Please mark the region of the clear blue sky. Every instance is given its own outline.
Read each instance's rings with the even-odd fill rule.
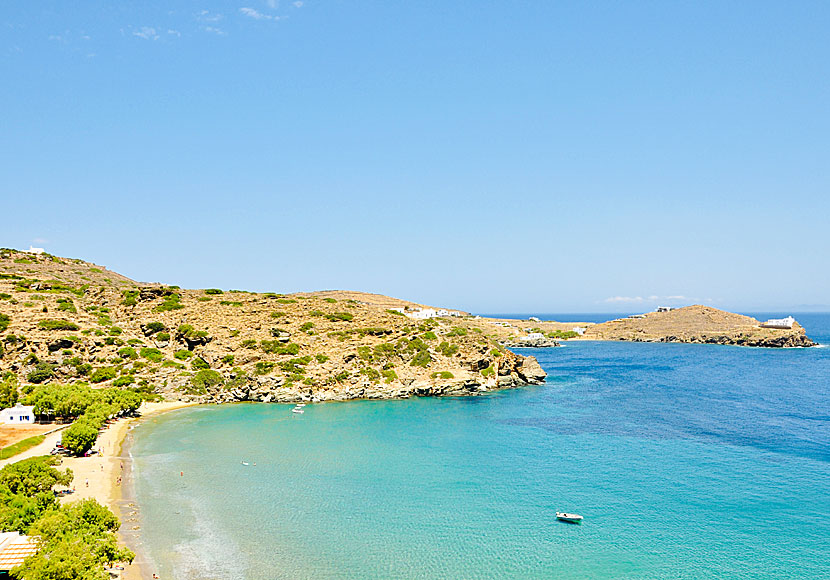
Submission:
[[[139,280],[263,291],[356,289],[481,312],[645,311],[659,304],[703,303],[736,310],[830,308],[830,4],[823,2],[450,2],[274,1],[192,2],[4,2],[0,8],[0,247],[44,246],[50,253],[95,261]]]

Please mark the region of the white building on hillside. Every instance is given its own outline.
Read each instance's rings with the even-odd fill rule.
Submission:
[[[782,319],[770,319],[765,322],[761,324],[761,327],[768,328],[791,329],[796,320],[791,316],[787,317]]]
[[[30,246],[29,251],[29,253],[40,254],[46,253],[44,248],[35,248],[37,247]]]
[[[24,406],[19,403],[13,407],[7,408],[0,411],[0,423],[8,425],[29,424],[33,424],[35,420],[35,416],[33,411],[34,407],[32,406]]]

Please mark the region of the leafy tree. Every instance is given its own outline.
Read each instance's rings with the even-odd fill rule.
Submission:
[[[0,408],[6,408],[14,406],[17,402],[18,398],[18,385],[16,377],[11,371],[4,374],[2,381],[0,381]]]
[[[9,316],[5,314],[0,314],[0,332],[4,332],[9,326],[11,320]]]
[[[62,433],[62,442],[63,446],[75,455],[82,455],[92,447],[97,439],[98,433],[98,427],[88,421],[82,420],[76,421]]]

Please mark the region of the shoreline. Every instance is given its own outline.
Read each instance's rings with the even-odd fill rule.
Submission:
[[[73,493],[60,498],[61,504],[91,498],[108,507],[122,522],[117,534],[119,543],[127,546],[136,553],[136,560],[125,568],[117,577],[137,580],[151,577],[142,569],[140,552],[136,548],[136,535],[137,529],[128,529],[132,525],[137,527],[134,517],[138,510],[132,490],[132,464],[128,446],[125,447],[128,435],[137,422],[149,417],[198,404],[191,402],[172,401],[157,403],[143,403],[139,409],[140,417],[119,419],[103,431],[96,442],[94,448],[99,450],[98,454],[88,457],[64,457],[59,468],[71,468],[73,473]]]

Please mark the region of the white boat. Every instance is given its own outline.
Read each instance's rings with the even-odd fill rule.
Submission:
[[[295,406],[298,408],[301,408],[306,406],[306,403],[299,403]]]
[[[556,518],[561,521],[569,523],[579,523],[583,520],[583,516],[577,514],[562,512],[556,512]]]
[[[295,408],[291,410],[293,411],[291,412],[301,414],[305,412],[304,411],[303,409],[299,407],[295,407]]]

